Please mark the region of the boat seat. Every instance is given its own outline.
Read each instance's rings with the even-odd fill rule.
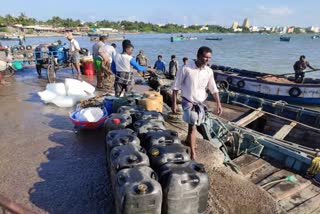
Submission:
[[[274,138],[276,139],[283,140],[290,132],[297,124],[297,123],[293,121],[294,122],[292,122],[288,125],[284,125],[278,132],[273,135]]]
[[[260,110],[263,108],[259,108],[255,110],[246,116],[235,122],[236,125],[245,127],[246,126],[257,119],[264,115],[265,113]]]

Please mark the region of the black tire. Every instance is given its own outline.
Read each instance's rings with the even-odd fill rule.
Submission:
[[[12,51],[18,51],[19,49],[19,47],[17,46],[13,46],[12,49]]]
[[[230,77],[226,77],[228,78],[226,79],[229,84],[232,84],[233,80],[232,77],[228,76]]]
[[[217,83],[217,87],[222,90],[228,90],[229,88],[229,84],[226,80],[222,80]]]
[[[302,92],[300,88],[296,87],[292,87],[289,91],[289,95],[293,97],[299,97],[300,96]]]
[[[237,87],[239,88],[243,88],[245,86],[245,82],[242,80],[241,80],[237,82]]]
[[[19,50],[25,50],[25,46],[21,45],[20,47],[19,45]]]
[[[27,45],[26,48],[26,50],[32,50],[32,46],[31,45]]]
[[[54,65],[50,64],[50,66],[49,64],[47,70],[47,74],[48,82],[50,83],[54,83],[56,78],[55,69]]]

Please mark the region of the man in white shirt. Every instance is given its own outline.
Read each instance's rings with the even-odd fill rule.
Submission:
[[[76,69],[78,74],[78,79],[81,79],[80,63],[80,57],[79,50],[80,52],[80,47],[79,43],[75,40],[71,32],[67,34],[67,39],[70,41],[69,54],[71,61]]]
[[[196,151],[195,153],[196,145],[196,127],[205,121],[205,116],[204,112],[206,108],[203,104],[207,97],[207,89],[210,91],[215,100],[217,104],[217,114],[221,116],[222,109],[219,96],[219,92],[216,85],[214,78],[212,69],[209,67],[207,65],[211,58],[212,54],[212,50],[208,47],[200,47],[197,54],[197,60],[181,67],[181,70],[177,72],[177,76],[173,85],[173,101],[172,110],[175,114],[177,110],[177,100],[178,90],[181,90],[182,100],[182,105],[184,112],[183,118],[189,125],[188,131],[188,135],[186,141],[191,147],[191,158],[196,160]]]

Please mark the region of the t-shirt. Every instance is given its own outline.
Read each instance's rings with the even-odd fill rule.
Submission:
[[[116,55],[116,51],[114,47],[110,45],[105,45],[105,51],[108,53],[110,62],[111,63],[114,59]]]
[[[136,70],[140,71],[144,71],[143,72],[147,70],[147,67],[143,66],[140,66],[133,57],[125,53],[121,54],[116,54],[113,65],[113,70],[115,73],[114,69],[115,67],[116,72],[131,72],[131,66],[133,66]]]
[[[69,48],[71,52],[78,51],[80,51],[80,46],[78,42],[74,39],[73,38],[70,42],[70,48]]]
[[[172,87],[173,90],[181,90],[182,97],[184,97],[188,100],[192,102],[198,102],[202,103],[206,100],[207,96],[206,89],[209,89],[211,93],[218,93],[218,91],[214,78],[212,69],[208,66],[204,66],[204,68],[198,68],[195,63],[196,62],[192,62],[187,65],[181,67],[182,70],[178,71],[175,81]]]
[[[100,42],[95,43],[92,48],[92,51],[93,57],[99,57],[99,52],[102,50],[99,50],[105,46],[105,45],[102,41],[98,41]]]
[[[171,60],[169,64],[169,74],[172,75],[176,75],[176,73],[178,69],[178,65],[176,61]]]

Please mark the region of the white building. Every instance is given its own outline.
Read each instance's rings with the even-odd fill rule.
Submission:
[[[200,31],[205,31],[206,30],[207,32],[208,28],[208,27],[204,25],[200,28]]]

